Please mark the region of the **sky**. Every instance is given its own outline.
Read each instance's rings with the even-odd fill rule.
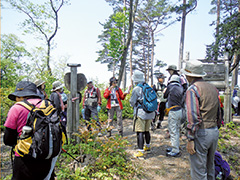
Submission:
[[[110,78],[112,77],[112,72],[107,71],[107,65],[96,62],[95,61],[99,55],[95,52],[102,49],[100,43],[97,43],[98,39],[98,35],[102,33],[103,29],[100,23],[104,23],[113,12],[111,7],[103,0],[71,0],[71,4],[62,8],[59,15],[59,24],[60,28],[54,38],[54,42],[56,46],[52,51],[52,55],[56,60],[62,56],[69,56],[68,63],[77,63],[82,65],[78,69],[78,73],[82,73],[86,75],[87,80],[98,80],[99,83],[108,83]],[[206,45],[211,43],[215,40],[213,36],[214,30],[214,26],[209,26],[216,18],[215,16],[208,13],[212,7],[209,1],[198,1],[198,5],[194,12],[190,13],[187,17],[186,22],[185,34],[184,55],[188,52],[190,53],[190,60],[195,59],[202,59],[205,57]],[[164,30],[157,36],[158,40],[155,49],[155,57],[154,61],[161,60],[169,65],[172,64],[178,65],[179,50],[181,26],[181,22],[178,22]],[[22,29],[20,29],[19,24],[21,22],[26,18],[26,15],[17,12],[11,9],[1,9],[1,34],[7,34],[12,33],[16,35],[27,44],[27,48],[31,48],[40,42],[30,35],[22,35]],[[168,76],[168,74],[165,70],[166,68],[161,69],[161,71]]]

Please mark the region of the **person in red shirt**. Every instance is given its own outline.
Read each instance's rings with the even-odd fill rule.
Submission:
[[[112,127],[113,116],[114,118],[114,113],[116,112],[117,119],[118,131],[121,136],[123,136],[123,131],[122,116],[122,112],[123,106],[121,100],[124,100],[127,94],[126,91],[124,94],[122,91],[117,85],[117,80],[115,77],[111,77],[113,78],[110,78],[110,86],[105,90],[104,94],[104,98],[108,100],[106,108],[108,109],[108,127],[109,129],[111,125]],[[108,130],[109,134],[109,138],[111,135],[111,129]]]

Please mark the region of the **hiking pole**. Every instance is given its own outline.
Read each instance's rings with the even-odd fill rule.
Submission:
[[[62,151],[67,154],[76,161],[80,163],[82,163],[80,161],[75,158],[65,150],[62,148]]]

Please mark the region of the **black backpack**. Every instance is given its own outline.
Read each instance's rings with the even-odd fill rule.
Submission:
[[[59,154],[66,139],[66,132],[61,124],[59,115],[58,117],[56,108],[53,107],[48,100],[39,101],[37,104],[41,103],[39,108],[25,100],[17,103],[23,106],[30,111],[28,115],[27,122],[25,126],[23,127],[21,136],[18,139],[17,145],[15,147],[16,152],[22,157],[30,156],[37,159],[49,159],[54,157]]]

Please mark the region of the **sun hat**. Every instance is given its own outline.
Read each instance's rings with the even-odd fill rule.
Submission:
[[[178,82],[179,84],[180,80],[180,77],[179,76],[174,74],[175,75],[172,75],[169,81],[170,82]]]
[[[132,79],[134,82],[134,83],[138,83],[143,82],[145,81],[144,74],[144,73],[138,70],[135,70],[133,74]]]
[[[160,73],[157,77],[157,79],[162,79],[167,77],[162,73]]]
[[[64,86],[60,81],[57,81],[53,82],[52,87],[52,91],[51,89],[52,92],[60,89],[64,87]]]
[[[35,80],[34,84],[38,87],[45,83],[46,82],[40,79],[36,79],[38,80]]]
[[[192,60],[194,61],[188,61],[187,60],[186,65],[182,72],[187,76],[196,77],[202,77],[206,75],[206,71],[205,73],[203,69],[203,65],[200,61],[196,60]]]
[[[175,65],[169,65],[167,69],[166,68],[167,72],[169,70],[178,71],[180,70],[177,70],[177,66]]]
[[[8,95],[8,98],[13,101],[16,101],[16,97],[37,97],[41,98],[40,95],[37,94],[37,89],[36,85],[32,82],[28,81],[21,81],[17,83],[16,88],[14,92]]]

